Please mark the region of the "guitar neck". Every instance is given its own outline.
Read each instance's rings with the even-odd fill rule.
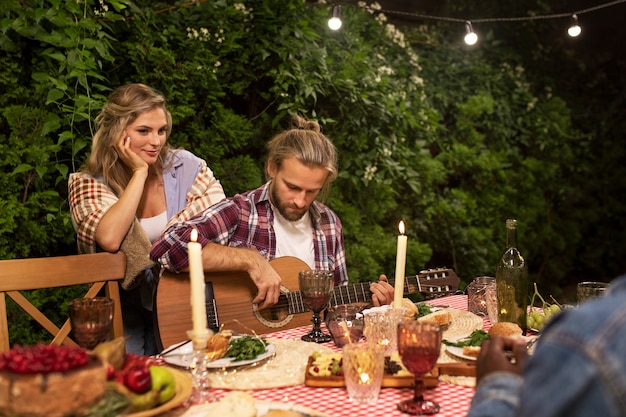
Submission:
[[[455,286],[456,276],[451,276],[452,272],[446,269],[424,270],[419,275],[405,277],[403,285],[403,295],[420,293],[426,296],[441,295],[455,291]],[[372,294],[370,287],[371,282],[364,282],[335,287],[330,302],[331,305],[336,305],[369,302]],[[388,279],[389,284],[393,286],[396,283],[394,278]]]

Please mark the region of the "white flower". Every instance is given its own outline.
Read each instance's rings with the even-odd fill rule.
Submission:
[[[369,165],[365,168],[365,171],[363,177],[366,181],[371,181],[374,177],[375,172],[376,174],[377,168],[378,167]]]

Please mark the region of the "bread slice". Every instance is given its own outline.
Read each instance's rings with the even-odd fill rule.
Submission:
[[[452,316],[448,309],[440,309],[424,316],[418,318],[417,321],[420,322],[433,322],[443,327],[448,326],[452,320]]]
[[[241,391],[231,391],[225,396],[211,407],[209,416],[230,417],[257,417],[257,409],[254,397],[249,393]]]
[[[463,346],[463,352],[462,350],[463,355],[476,358],[479,355],[481,348],[480,346]]]

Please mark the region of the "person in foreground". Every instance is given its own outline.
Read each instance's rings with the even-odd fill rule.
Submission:
[[[313,269],[334,270],[335,286],[348,283],[342,226],[339,217],[316,198],[326,198],[330,184],[337,177],[337,159],[335,147],[329,139],[321,133],[318,123],[294,116],[293,127],[275,136],[268,144],[269,153],[266,165],[269,181],[259,188],[227,199],[211,207],[191,220],[171,226],[153,245],[150,256],[168,270],[179,272],[188,267],[187,245],[192,229],[198,229],[198,241],[203,247],[202,258],[205,271],[247,271],[259,291],[252,301],[262,309],[275,304],[279,299],[281,278],[268,261],[283,256],[292,256],[301,259]],[[393,298],[393,289],[381,275],[381,280],[370,285],[374,305],[388,304]]]
[[[499,417],[516,416],[549,417],[556,416],[581,417],[593,416],[613,417],[626,416],[626,274],[612,281],[610,290],[604,297],[588,302],[576,308],[566,310],[553,318],[543,331],[533,355],[528,359],[524,342],[513,343],[504,339],[494,339],[485,343],[477,361],[477,388],[468,416],[472,417],[495,416]],[[505,355],[505,349],[513,350],[516,361],[512,365]]]
[[[150,355],[157,353],[153,328],[152,309],[152,288],[158,267],[149,257],[151,244],[165,229],[168,224],[186,220],[225,197],[222,187],[204,161],[187,151],[171,149],[167,143],[172,129],[172,119],[162,95],[144,84],[130,84],[114,89],[96,120],[97,129],[93,139],[91,154],[85,166],[69,177],[69,200],[72,221],[77,233],[78,249],[80,253],[92,253],[102,250],[110,252],[123,251],[127,258],[126,275],[122,283],[121,300],[125,335],[130,336],[127,342],[127,352]]]

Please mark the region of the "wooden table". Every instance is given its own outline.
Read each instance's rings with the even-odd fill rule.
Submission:
[[[363,405],[352,403],[348,398],[345,388],[322,388],[300,385],[288,387],[249,391],[258,401],[292,403],[311,408],[334,417],[408,416],[395,408],[397,403],[412,396],[412,388],[382,388],[377,403],[369,405]],[[440,404],[441,410],[436,416],[447,417],[453,417],[466,415],[474,392],[474,388],[447,383],[439,382],[438,387],[425,391],[425,397],[435,401]],[[432,304],[444,305],[461,310],[467,310],[467,298],[464,294],[435,299]],[[268,338],[299,340],[301,336],[310,330],[310,326],[284,330],[266,334]],[[213,389],[213,393],[218,399],[227,394],[230,390],[220,389]],[[166,414],[170,417],[184,415],[187,410],[179,409]],[[490,324],[488,319],[484,318],[484,329],[488,328]],[[325,345],[335,349],[334,344],[330,342]]]

